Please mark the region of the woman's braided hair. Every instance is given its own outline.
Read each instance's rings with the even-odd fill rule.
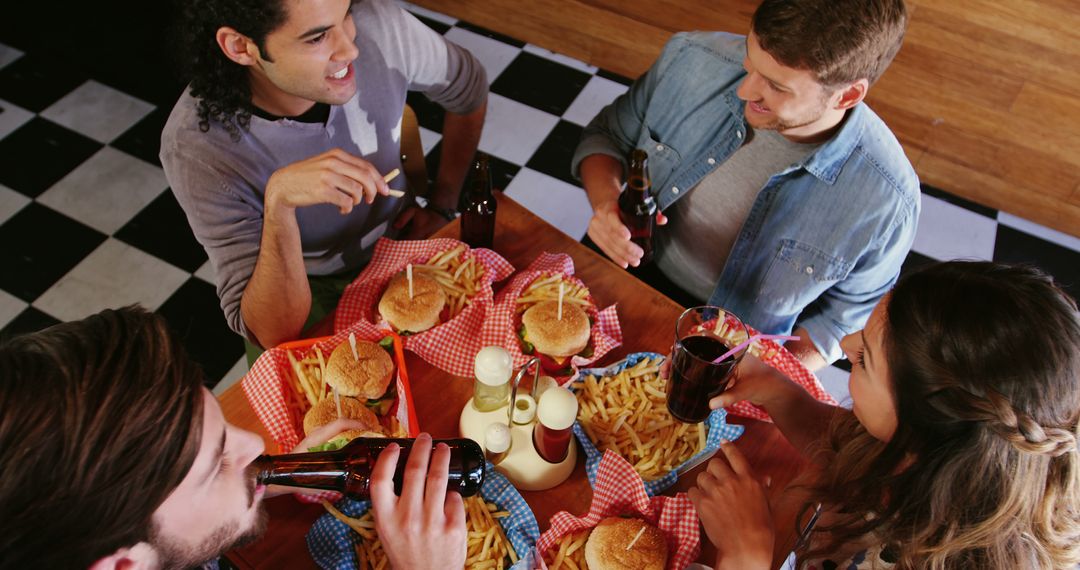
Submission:
[[[258,47],[263,60],[273,61],[265,46],[266,36],[283,24],[287,16],[283,2],[271,0],[178,0],[180,16],[178,40],[184,47],[181,62],[190,80],[191,95],[198,99],[197,113],[201,130],[206,133],[214,122],[220,124],[234,140],[239,139],[241,129],[248,129],[251,115],[251,91],[248,69],[227,58],[216,41],[217,30],[223,27],[230,27],[250,38]]]
[[[938,264],[903,278],[887,298],[884,349],[898,420],[897,431],[889,442],[877,442],[849,413],[836,423],[823,447],[824,473],[814,489],[814,500],[834,506],[835,522],[816,530],[821,536],[809,557],[839,552],[870,537],[899,545],[899,568],[953,569],[1074,568],[1080,558],[1080,455],[1076,449],[1080,416],[1080,320],[1075,302],[1038,269],[985,262],[953,262]]]

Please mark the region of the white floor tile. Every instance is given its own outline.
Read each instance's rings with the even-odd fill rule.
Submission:
[[[597,76],[593,76],[582,91],[563,115],[564,119],[582,126],[586,125],[598,114],[601,109],[609,104],[616,98],[627,91],[628,87],[619,83]]]
[[[209,259],[193,274],[193,276],[213,285],[215,284],[215,274]]]
[[[518,165],[523,165],[530,159],[559,120],[556,116],[491,92],[488,97],[488,106],[484,129],[479,145],[480,150]]]
[[[148,114],[154,109],[153,105],[95,81],[89,80],[42,112],[41,116],[100,142],[109,143]]]
[[[556,53],[541,47],[531,44],[526,44],[524,51],[587,73],[592,74],[597,72],[598,68],[576,59],[562,54]]]
[[[467,49],[480,61],[486,72],[489,84],[493,82],[517,56],[521,50],[516,47],[462,28],[454,27],[444,35],[449,40]]]
[[[24,52],[4,44],[0,43],[0,69],[13,62],[23,55]]]
[[[235,364],[218,383],[212,391],[215,396],[221,396],[227,389],[235,384],[242,379],[249,369],[246,355],[238,360]]]
[[[399,0],[398,3],[400,5],[405,9],[416,14],[432,20],[452,26],[457,23],[457,19],[450,16],[421,7],[411,3]]]
[[[1074,251],[1080,252],[1080,237],[1073,236],[1038,224],[1034,222],[1003,212],[999,212],[998,221],[1002,224],[1035,236],[1070,249]],[[1079,232],[1080,228],[1076,228]]]
[[[429,130],[422,127],[419,127],[422,148],[425,156],[438,144],[442,137],[441,133]]]
[[[24,310],[30,305],[26,302],[0,289],[0,330],[5,327]]]
[[[579,240],[585,235],[592,212],[590,205],[584,190],[547,175],[528,168],[522,168],[507,187],[505,193],[542,218],[574,239]]]
[[[107,234],[111,234],[119,229],[169,186],[162,169],[111,147],[105,147],[42,194],[37,201]]]
[[[829,366],[817,372],[817,376],[828,393],[832,396],[843,406],[847,408],[851,407],[850,393],[848,386],[849,373],[839,368],[833,366]]]
[[[0,184],[0,224],[2,224],[12,217],[18,211],[28,204],[31,199]]]
[[[967,259],[980,260],[991,260],[994,250],[997,224],[995,220],[928,195],[923,195],[921,213],[913,250],[937,260]]]
[[[0,107],[3,111],[0,115],[0,140],[33,118],[34,114],[31,112],[6,101],[0,99]]]
[[[115,308],[137,303],[154,311],[175,292],[188,278],[188,273],[144,252],[114,239],[109,238],[33,303],[35,307],[62,321],[78,320],[106,308]]]

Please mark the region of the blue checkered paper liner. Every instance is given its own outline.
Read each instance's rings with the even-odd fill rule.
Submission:
[[[705,448],[669,473],[658,479],[643,482],[647,493],[650,497],[661,493],[677,481],[679,469],[684,465],[706,455],[711,455],[719,449],[721,440],[733,441],[743,434],[745,427],[726,423],[726,409],[713,410],[706,420],[707,431]],[[597,472],[603,454],[588,437],[579,421],[574,422],[573,431],[586,454],[586,470],[590,485],[594,486]],[[650,352],[632,353],[623,361],[605,368],[580,369],[578,379],[586,376],[607,377],[613,376],[645,359],[664,358],[662,354]]]
[[[480,495],[486,500],[509,512],[510,516],[497,519],[519,558],[525,557],[534,546],[540,535],[538,525],[533,512],[520,494],[507,479],[488,462]],[[306,536],[309,550],[316,564],[326,570],[354,570],[358,568],[354,547],[361,539],[359,535],[329,513],[324,513],[313,525]],[[343,513],[354,518],[362,516],[370,507],[370,501],[358,501],[346,498],[334,505]]]

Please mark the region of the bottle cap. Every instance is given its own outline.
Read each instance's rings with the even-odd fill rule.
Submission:
[[[482,349],[476,355],[474,368],[476,379],[487,386],[499,386],[508,382],[513,372],[511,355],[504,348],[497,346],[490,346]]]
[[[571,427],[576,418],[578,407],[577,399],[571,391],[562,387],[553,387],[545,391],[538,404],[537,415],[539,422],[549,429],[562,430]]]
[[[530,395],[518,395],[516,401],[513,413],[513,422],[517,424],[528,424],[535,418],[536,412],[536,402]]]
[[[491,453],[501,453],[506,451],[511,446],[511,432],[507,425],[498,422],[489,424],[485,430],[484,443],[485,450]]]

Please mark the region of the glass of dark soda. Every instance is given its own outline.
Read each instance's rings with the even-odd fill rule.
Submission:
[[[700,306],[687,309],[677,320],[670,373],[667,385],[667,407],[673,418],[686,423],[700,423],[710,415],[709,400],[725,390],[736,368],[746,351],[745,347],[717,364],[713,361],[747,338],[749,333],[745,325],[737,316],[719,307],[711,306]]]

